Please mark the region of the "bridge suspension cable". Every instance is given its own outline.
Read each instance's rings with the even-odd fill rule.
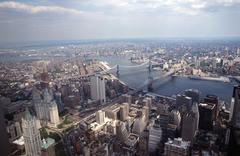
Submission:
[[[143,63],[138,65],[119,65],[120,68],[134,68],[143,66],[149,63],[147,62],[149,61],[147,61]],[[118,64],[114,65],[114,66],[110,68],[110,70],[113,69],[117,68]]]

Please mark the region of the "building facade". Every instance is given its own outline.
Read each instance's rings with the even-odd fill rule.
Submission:
[[[240,110],[240,86],[235,86],[233,92],[233,97],[231,106],[230,111],[230,116],[233,127],[238,128],[240,128],[240,112],[239,114]]]
[[[37,127],[37,121],[35,117],[31,115],[28,109],[27,107],[24,118],[22,120],[22,126],[24,141],[25,148],[26,154],[28,156],[40,156],[41,154],[41,139],[39,129]]]
[[[189,149],[190,145],[189,142],[181,140],[183,139],[181,138],[174,138],[174,140],[169,140],[165,143],[164,152],[164,156],[188,156],[189,154]]]
[[[192,112],[188,113],[187,113],[183,116],[182,127],[181,135],[183,140],[185,141],[189,141],[192,142],[193,140],[197,129],[195,128],[197,128],[196,125],[197,119],[194,113]]]
[[[32,95],[33,93],[33,103],[36,113],[37,117],[41,122],[42,123],[46,125],[47,124],[49,124],[55,126],[59,123],[59,116],[58,107],[53,97],[52,93],[50,89],[45,88],[42,95],[41,92],[39,90],[35,89],[34,88]]]
[[[101,77],[96,75],[97,76],[92,76],[90,80],[91,94],[91,99],[93,100],[100,101],[101,104],[104,104],[106,101],[105,85],[105,81],[104,78]]]
[[[96,112],[96,122],[99,124],[103,124],[105,120],[105,112],[101,110],[100,110]]]

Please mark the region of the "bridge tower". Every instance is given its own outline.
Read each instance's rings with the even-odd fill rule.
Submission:
[[[152,70],[152,63],[150,59],[149,60],[148,71],[151,72]]]
[[[116,74],[118,78],[119,76],[119,65],[117,65],[117,69]]]
[[[153,82],[152,69],[152,64],[150,60],[149,59],[148,73],[148,83],[147,87],[148,91],[152,91],[153,89]]]

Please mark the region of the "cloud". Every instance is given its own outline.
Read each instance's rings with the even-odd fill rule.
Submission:
[[[191,7],[195,9],[201,9],[206,7],[206,2],[202,2],[204,3],[194,4],[192,4]]]
[[[236,7],[240,9],[240,0],[83,0],[77,1],[73,0],[69,0],[62,4],[71,4],[67,6],[74,6],[74,8],[78,7],[80,10],[76,9],[58,6],[52,5],[54,6],[48,5],[44,6],[40,5],[33,5],[25,3],[22,3],[14,1],[8,1],[0,2],[0,8],[11,9],[22,11],[32,14],[43,13],[62,13],[75,14],[79,15],[84,13],[94,15],[96,14],[96,10],[102,13],[106,16],[111,16],[124,15],[124,13],[141,13],[149,14],[147,13],[164,14],[180,14],[191,15],[193,16],[198,14],[201,12],[214,12],[222,10],[229,8],[236,8]],[[85,8],[80,8],[85,5]],[[56,2],[52,3],[55,4]],[[48,1],[51,2],[51,0]]]
[[[0,2],[0,8],[7,9],[12,9],[16,10],[23,11],[33,14],[42,13],[52,12],[53,13],[61,13],[78,14],[83,14],[83,12],[79,10],[68,8],[57,6],[36,6],[23,3],[16,2],[12,1],[7,1],[3,2]]]
[[[193,9],[189,8],[179,7],[175,7],[174,10],[175,11],[179,13],[191,15],[197,15],[198,14],[198,10]]]

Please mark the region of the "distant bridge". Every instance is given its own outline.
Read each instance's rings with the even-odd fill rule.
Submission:
[[[137,88],[134,92],[137,92],[142,90],[147,87],[147,88],[150,92],[153,88],[153,84],[160,80],[161,79],[168,77],[172,75],[177,71],[173,69],[171,69],[171,70],[167,72],[162,75],[157,77],[153,77],[149,76],[150,77],[146,80],[145,80],[143,84]]]
[[[123,75],[119,72],[125,69],[132,69],[131,72],[128,72],[129,76],[130,74],[132,75],[143,71],[148,72],[148,79],[143,82],[142,85],[141,85],[132,92],[135,93],[142,90],[147,87],[147,88],[150,92],[153,88],[153,84],[160,80],[161,79],[168,77],[172,75],[176,72],[180,70],[180,68],[173,68],[171,69],[167,72],[162,75],[155,77],[152,76],[152,62],[149,60],[141,64],[137,65],[129,66],[121,65],[115,65],[112,67],[101,72],[109,73],[113,73],[110,71],[114,71],[112,70],[117,69],[116,71],[116,75]],[[140,67],[144,67],[143,68],[143,70],[134,70],[135,69]],[[125,73],[124,75],[126,75]]]

